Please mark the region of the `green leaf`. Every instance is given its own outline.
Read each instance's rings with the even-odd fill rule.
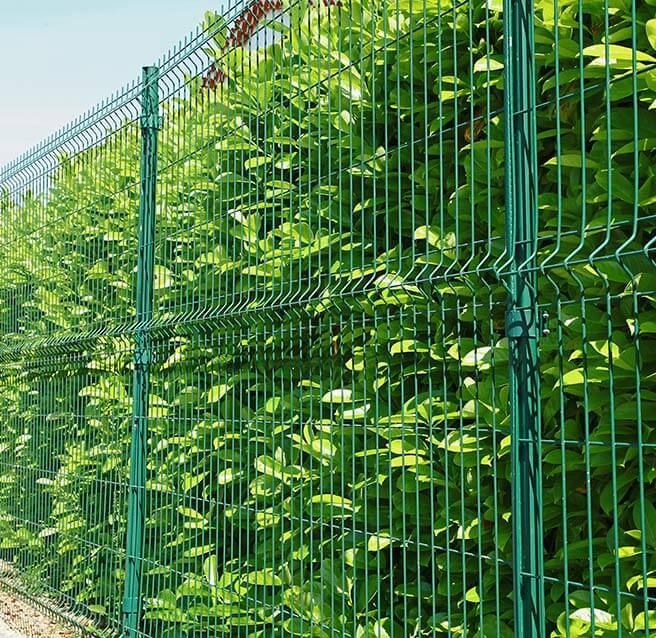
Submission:
[[[634,631],[643,631],[648,628],[649,630],[656,629],[656,610],[649,610],[646,615],[644,611],[637,614],[634,620]]]
[[[183,552],[182,556],[189,558],[193,558],[202,556],[213,551],[215,546],[212,544],[207,544],[205,545],[199,545],[191,547]]]
[[[161,265],[155,265],[154,267],[153,284],[154,290],[160,290],[170,288],[174,285],[174,278],[171,270]]]
[[[245,581],[250,584],[264,586],[275,586],[282,585],[283,583],[282,579],[276,575],[272,568],[259,570],[249,572],[245,577]]]
[[[218,577],[217,556],[209,556],[203,563],[203,572],[207,581],[209,585],[213,587],[217,585],[218,581]]]
[[[384,533],[379,533],[377,534],[372,534],[369,538],[367,543],[367,547],[368,551],[373,552],[381,551],[386,548],[392,543],[392,539],[388,534]]]
[[[323,395],[321,399],[322,403],[350,403],[352,400],[352,391],[349,389],[335,389]]]
[[[604,66],[607,65],[614,66],[621,62],[631,62],[634,58],[638,61],[647,62],[656,62],[655,58],[644,52],[619,45],[612,44],[608,46],[608,59],[606,59],[606,46],[602,44],[588,46],[583,49],[583,55],[598,58],[591,63]]]
[[[309,501],[313,504],[329,505],[330,506],[348,511],[353,511],[352,501],[350,499],[344,498],[334,494],[321,494],[312,497]]]
[[[206,403],[210,404],[215,403],[221,400],[232,387],[230,383],[220,384],[212,387],[204,394],[203,399]]]
[[[503,0],[486,0],[486,3],[489,10],[494,12],[501,13],[503,10]]]
[[[241,472],[235,472],[232,468],[228,468],[218,473],[217,480],[218,485],[227,485],[236,480],[241,476]]]
[[[641,521],[644,514],[645,524],[644,530],[645,534],[645,540],[648,546],[656,550],[656,508],[649,497],[642,499],[642,503],[636,502],[633,507],[633,521],[637,528],[641,529]]]
[[[653,49],[656,49],[656,18],[652,18],[645,23],[647,37],[650,44]]]
[[[592,617],[594,617],[595,626],[600,629],[617,630],[617,624],[613,616],[609,613],[595,607],[594,614],[590,608],[581,608],[570,614],[570,618],[574,620],[579,620],[588,623],[592,623]]]
[[[504,69],[504,65],[501,61],[491,57],[486,56],[477,60],[474,65],[474,72],[487,72],[488,70],[492,72]]]
[[[390,349],[390,354],[394,355],[404,353],[420,353],[429,352],[429,348],[427,344],[410,339],[394,342]]]

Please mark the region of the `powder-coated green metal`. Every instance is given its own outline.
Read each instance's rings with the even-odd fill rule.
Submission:
[[[127,507],[126,573],[123,607],[123,638],[136,638],[140,633],[139,629],[143,604],[142,593],[144,534],[146,512],[145,497],[148,436],[149,376],[152,357],[152,344],[146,328],[153,315],[154,250],[156,211],[157,157],[157,139],[160,126],[159,117],[159,69],[155,66],[143,68],[142,87],[140,199],[139,203],[137,276],[135,307],[136,315],[134,358],[132,436],[130,450],[130,488]]]
[[[0,582],[86,634],[104,638],[534,638],[646,638],[656,630],[656,262],[655,21],[651,1],[563,0],[455,2],[448,0],[235,0],[162,58],[145,76],[0,172]]]
[[[511,459],[512,469],[513,567],[514,588],[515,632],[521,638],[539,638],[545,635],[542,557],[544,549],[541,531],[542,493],[541,480],[541,450],[540,389],[538,347],[541,325],[537,295],[536,263],[538,226],[537,193],[537,144],[535,118],[533,4],[531,0],[506,0],[504,14],[505,39],[504,56],[506,90],[505,111],[505,156],[506,178],[505,234],[510,273],[508,277],[509,294],[506,315],[506,333],[509,339],[509,394],[512,447]]]

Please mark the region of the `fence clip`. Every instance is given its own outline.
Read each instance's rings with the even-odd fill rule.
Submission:
[[[519,339],[524,338],[537,339],[542,329],[542,320],[535,316],[535,311],[532,309],[521,309],[513,308],[506,311],[506,336],[510,339]]]
[[[152,363],[152,355],[150,347],[144,347],[140,348],[135,348],[133,360],[136,366],[147,366]]]
[[[163,117],[156,114],[151,115],[141,115],[141,128],[144,130],[161,130],[163,123]]]

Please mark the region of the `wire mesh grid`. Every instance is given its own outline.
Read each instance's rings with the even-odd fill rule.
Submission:
[[[201,29],[161,59],[144,79],[1,173],[1,395],[5,425],[0,436],[0,577],[89,634],[174,638],[242,636],[648,636],[656,631],[656,441],[654,437],[656,289],[653,176],[656,24],[650,2],[517,2],[255,0],[208,14]]]

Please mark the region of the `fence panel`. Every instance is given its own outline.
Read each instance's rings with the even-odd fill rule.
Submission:
[[[540,211],[537,260],[538,296],[542,311],[548,313],[548,334],[541,339],[542,415],[541,459],[544,537],[544,582],[547,619],[558,635],[653,635],[656,630],[656,597],[654,588],[656,511],[654,417],[654,332],[651,324],[656,286],[652,168],[655,147],[647,132],[653,130],[654,70],[653,9],[644,3],[629,3],[616,10],[608,2],[595,4],[580,3],[571,9],[551,3],[536,4],[536,42],[550,32],[549,50],[538,43],[536,62],[538,177],[535,194]]]
[[[0,214],[0,318],[3,342],[0,346],[3,427],[1,436],[0,555],[3,582],[76,626],[97,625],[99,634],[120,631],[120,604],[124,583],[127,465],[132,407],[129,391],[129,374],[134,346],[128,327],[135,322],[134,305],[139,189],[139,86],[135,83],[3,170]]]
[[[511,632],[512,610],[502,602],[512,588],[509,520],[500,515],[510,504],[510,477],[497,466],[511,451],[500,428],[508,412],[502,398],[507,351],[503,334],[504,294],[492,267],[503,251],[503,189],[500,69],[491,56],[503,53],[485,33],[489,8],[435,3],[355,3],[295,4],[282,20],[260,3],[237,6],[230,25],[216,27],[214,63],[210,69],[193,53],[161,75],[163,125],[160,140],[152,391],[160,411],[149,422],[144,635],[254,635],[375,636],[488,631]],[[478,52],[467,46],[472,39],[483,42]]]
[[[92,635],[156,638],[235,636],[398,638],[409,636],[648,636],[656,630],[656,545],[653,336],[656,283],[653,194],[654,27],[651,4],[423,0],[321,1],[254,0],[208,14],[202,29],[162,58],[144,79],[0,174],[0,399],[6,423],[0,434],[0,579]]]

